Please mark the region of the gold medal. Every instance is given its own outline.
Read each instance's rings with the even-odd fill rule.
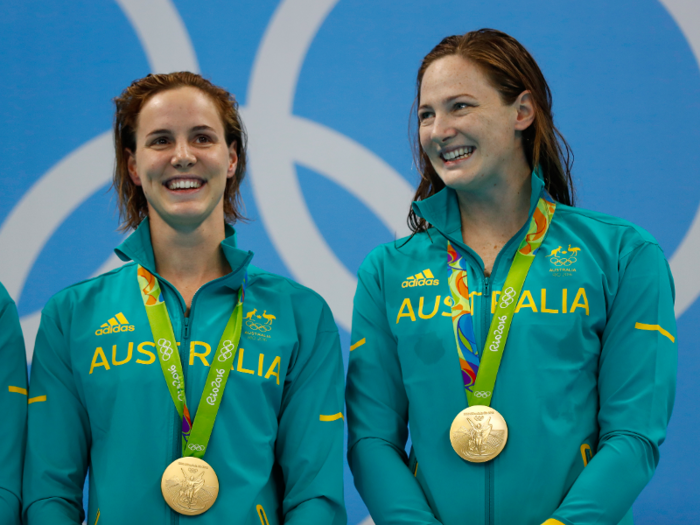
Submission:
[[[198,515],[204,513],[214,504],[219,492],[219,484],[217,476],[211,466],[201,459],[194,457],[184,457],[176,460],[168,466],[162,476],[161,487],[163,496],[167,504],[176,512],[186,515]]]
[[[478,463],[490,461],[501,453],[506,444],[508,437],[508,428],[505,420],[498,411],[490,407],[481,405],[474,405],[462,411],[455,417],[450,430],[450,440],[453,448],[458,455],[467,461]]]

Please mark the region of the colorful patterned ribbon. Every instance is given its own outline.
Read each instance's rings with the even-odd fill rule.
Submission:
[[[452,320],[461,370],[466,391],[470,391],[476,380],[480,361],[478,349],[475,340],[470,298],[470,294],[468,288],[467,269],[462,257],[448,241],[447,245],[448,259],[448,283],[450,288],[452,300]]]
[[[490,405],[497,375],[512,320],[526,276],[535,257],[544,240],[556,209],[556,202],[543,190],[530,222],[528,231],[516,252],[512,265],[506,278],[496,312],[492,320],[482,355],[479,354],[475,339],[473,325],[473,317],[468,286],[468,266],[462,254],[448,241],[447,245],[448,267],[448,281],[452,298],[452,322],[463,381],[469,406],[478,405]]]
[[[202,458],[205,454],[234,358],[238,348],[242,329],[242,312],[247,274],[239,290],[236,304],[225,328],[210,367],[197,412],[194,426],[186,403],[184,376],[177,344],[170,319],[157,278],[139,264],[137,272],[138,281],[162,370],[171,396],[182,422],[182,457],[192,456]]]

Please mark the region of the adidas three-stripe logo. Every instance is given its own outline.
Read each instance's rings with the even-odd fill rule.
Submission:
[[[121,311],[106,322],[102,324],[98,330],[96,330],[95,335],[99,336],[100,335],[129,331],[134,331],[134,325],[130,325],[128,321]]]
[[[434,278],[434,276],[430,269],[426,269],[414,275],[409,276],[402,284],[402,288],[421,286],[435,286],[439,284],[439,280]]]

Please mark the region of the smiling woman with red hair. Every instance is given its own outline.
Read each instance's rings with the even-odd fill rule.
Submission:
[[[551,92],[535,60],[519,42],[502,32],[487,29],[445,38],[423,60],[417,77],[416,153],[421,179],[408,220],[414,235],[376,248],[361,265],[355,299],[347,394],[349,435],[348,456],[356,485],[377,524],[582,525],[632,523],[631,505],[654,473],[674,401],[676,356],[673,278],[659,245],[648,233],[621,219],[573,207],[569,147],[553,124]],[[412,446],[408,457],[405,452],[409,424]]]

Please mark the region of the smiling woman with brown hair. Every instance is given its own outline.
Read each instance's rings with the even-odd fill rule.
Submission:
[[[568,146],[553,124],[550,90],[534,59],[518,41],[500,31],[485,29],[443,39],[424,59],[417,77],[416,152],[421,179],[408,220],[414,235],[376,248],[361,265],[355,299],[347,394],[349,435],[348,456],[357,487],[377,524],[582,525],[632,523],[631,505],[654,473],[674,401],[676,354],[673,278],[659,245],[647,232],[621,219],[573,207]],[[412,443],[410,456],[405,453],[409,424]]]
[[[147,101],[157,92],[186,87],[195,88],[206,95],[220,115],[223,126],[223,138],[227,145],[231,145],[237,159],[233,175],[227,178],[223,197],[224,215],[229,224],[242,219],[240,186],[246,174],[247,158],[246,144],[247,137],[238,113],[238,105],[234,98],[225,90],[212,84],[199,75],[185,72],[171,75],[150,75],[133,83],[122,95],[115,100],[116,108],[114,134],[116,152],[136,152],[136,135],[137,123],[142,109]],[[122,220],[122,230],[135,229],[148,214],[148,204],[145,194],[129,175],[129,161],[132,155],[116,155],[114,186],[116,191]]]
[[[199,76],[185,72],[150,76],[133,82],[116,100],[115,145],[117,161],[114,179],[124,229],[137,228],[115,251],[128,265],[65,289],[46,303],[35,348],[30,390],[45,401],[30,406],[23,500],[26,524],[80,524],[83,520],[82,495],[86,472],[90,470],[88,523],[176,523],[183,514],[193,523],[256,525],[296,524],[345,525],[342,474],[343,415],[343,366],[335,323],[326,302],[313,291],[250,265],[253,253],[237,249],[232,222],[240,218],[240,185],[245,173],[245,135],[233,96]]]

